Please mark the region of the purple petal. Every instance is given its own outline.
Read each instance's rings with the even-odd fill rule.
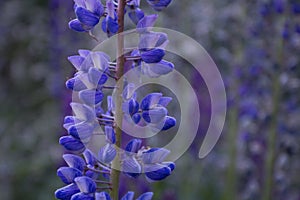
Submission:
[[[91,136],[93,132],[94,127],[90,124],[85,122],[81,122],[81,123],[73,125],[74,126],[69,127],[68,132],[71,135],[75,138],[81,140],[83,142],[87,142]]]
[[[128,1],[127,4],[127,5],[132,6],[136,8],[136,7],[140,7],[140,0],[130,0],[132,1]]]
[[[77,70],[80,70],[82,64],[84,60],[84,57],[77,55],[73,55],[75,56],[69,56],[68,59]]]
[[[122,200],[133,200],[134,196],[134,192],[130,191],[126,193],[121,199]]]
[[[300,14],[300,3],[298,2],[293,2],[292,5],[292,10],[294,14]]]
[[[91,55],[93,63],[94,63],[94,67],[98,69],[99,69],[104,72],[105,71],[107,70],[109,66],[108,62],[110,61],[110,57],[106,54],[102,52],[93,52]]]
[[[74,194],[71,198],[71,200],[95,200],[95,199],[92,195],[88,194],[80,193],[76,193],[78,194]]]
[[[105,95],[101,92],[103,91],[91,89],[85,89],[87,90],[83,90],[79,92],[79,97],[85,104],[90,105],[95,105],[99,103],[103,100],[104,96]]]
[[[132,98],[133,98],[135,89],[135,85],[133,83],[129,83],[129,85],[128,83],[123,91],[123,95],[122,93],[124,99],[128,100]]]
[[[103,6],[100,1],[101,0],[85,0],[85,2],[87,10],[88,10],[100,17],[104,14],[104,10]]]
[[[159,11],[160,11],[165,8],[170,4],[171,0],[147,0],[148,3],[154,10]]]
[[[138,112],[139,108],[139,104],[136,100],[132,99],[130,101],[129,99],[128,106],[128,111],[131,116]]]
[[[94,67],[91,67],[89,70],[88,74],[89,80],[89,81],[95,85],[102,85],[108,80],[108,76]]]
[[[90,107],[86,105],[78,103],[75,103],[73,102],[69,104],[71,105],[73,112],[74,112],[76,117],[79,119],[87,121],[91,121],[95,120],[96,115],[95,114],[94,110]]]
[[[127,175],[133,178],[136,178],[141,174],[142,170],[141,164],[132,156],[128,156],[123,160],[122,165],[122,171]]]
[[[138,24],[138,23],[144,16],[144,12],[139,8],[135,8],[137,9],[131,10],[132,11],[128,12],[128,15],[131,20],[134,24]]]
[[[81,171],[85,168],[86,164],[84,160],[79,156],[71,154],[65,154],[62,156],[65,161],[68,165],[70,167],[75,168]]]
[[[172,117],[168,116],[166,116],[164,124],[162,130],[163,131],[167,130],[171,128],[176,125],[176,119]]]
[[[138,48],[141,49],[145,49],[158,48],[164,49],[168,42],[168,38],[166,34],[165,33],[157,32],[147,32],[142,34],[141,33]]]
[[[91,51],[90,50],[80,49],[79,48],[78,52],[80,56],[86,58],[89,54],[90,56]]]
[[[98,192],[96,193],[95,194],[95,200],[111,200],[111,199],[108,193],[104,192],[99,192],[101,193]]]
[[[167,113],[167,109],[163,107],[157,107],[150,110],[144,111],[143,110],[142,116],[145,121],[149,123],[157,123],[161,121],[166,117]]]
[[[165,178],[171,174],[171,169],[168,167],[161,165],[153,164],[155,165],[145,165],[144,169],[145,171],[146,177],[152,181],[157,181],[161,180]]]
[[[153,192],[147,192],[143,194],[136,199],[137,200],[151,200],[153,196]]]
[[[97,160],[93,152],[92,152],[88,149],[86,149],[83,153],[83,155],[87,164],[91,166],[93,166],[97,164]]]
[[[107,28],[109,32],[114,34],[118,32],[118,28],[119,28],[117,21],[110,17],[108,17],[107,20]]]
[[[107,10],[108,16],[112,18],[113,20],[115,16],[115,11],[113,1],[111,0],[107,0],[106,3]]]
[[[73,183],[74,179],[77,177],[82,176],[82,172],[75,168],[67,167],[60,167],[57,171],[57,176],[61,178],[61,179],[65,184],[69,184]]]
[[[114,102],[112,96],[107,96],[107,103],[108,111],[111,112],[115,110],[115,107]]]
[[[71,20],[68,25],[69,25],[69,28],[78,32],[85,32],[89,30],[87,29],[85,29],[82,24],[78,19],[73,19],[75,20]]]
[[[115,133],[113,128],[110,126],[105,126],[105,134],[107,139],[109,143],[114,144],[116,141]]]
[[[80,191],[77,186],[76,184],[70,184],[55,191],[55,196],[57,199],[66,200],[71,198],[71,196],[79,192],[80,192]]]
[[[90,193],[94,193],[96,190],[96,185],[94,181],[90,178],[85,176],[81,176],[81,177],[74,178],[76,179],[74,180],[77,186],[81,192],[86,194]]]
[[[164,107],[165,107],[171,102],[172,98],[170,97],[161,97],[158,103],[160,105]]]
[[[77,7],[75,11],[77,17],[80,22],[85,25],[89,27],[92,27],[98,24],[99,22],[99,17],[94,14],[90,11],[82,7]]]
[[[96,172],[91,170],[87,170],[85,173],[85,176],[90,177],[90,178],[95,180],[99,178],[99,173]]]
[[[116,151],[112,144],[106,144],[105,146],[101,147],[99,151],[98,158],[101,162],[106,163],[111,163],[115,157],[116,155]]]
[[[165,54],[165,51],[163,49],[155,48],[156,49],[146,50],[144,52],[144,49],[141,53],[141,57],[144,62],[149,63],[157,63],[161,61]]]
[[[170,151],[166,149],[162,148],[151,148],[151,149],[143,153],[142,158],[143,162],[146,164],[152,164],[159,163],[163,162],[168,155],[169,155]]]
[[[140,113],[137,113],[132,116],[132,119],[136,125],[137,124],[140,122],[141,118],[141,117]]]
[[[154,106],[156,106],[162,96],[162,94],[160,93],[151,93],[149,94],[143,98],[140,104],[140,108],[143,110],[148,110]]]
[[[158,16],[159,15],[154,14],[153,15],[149,15],[142,18],[137,24],[137,30],[139,33],[143,33],[144,32],[149,31],[149,27],[153,27]]]
[[[71,136],[62,136],[59,141],[59,145],[60,143],[63,147],[69,151],[71,151],[75,153],[81,153],[85,150],[85,146],[84,145],[81,141],[76,139]]]
[[[174,162],[162,162],[162,164],[168,166],[171,170],[172,172],[175,168],[176,167]]]
[[[86,86],[79,77],[76,76],[76,77],[70,79],[66,81],[66,88],[76,91],[80,91],[85,89],[87,88]]]
[[[73,125],[75,125],[75,123],[79,123],[82,122],[75,117],[73,116],[66,116],[64,119],[63,127],[67,130]]]
[[[74,0],[74,3],[77,5],[75,6],[86,8],[85,1],[86,0]]]
[[[125,148],[126,151],[129,152],[137,153],[138,151],[141,147],[142,141],[139,139],[131,139],[133,140],[129,141]]]
[[[165,75],[169,73],[174,69],[174,65],[170,62],[162,60],[160,62],[152,64],[144,64],[149,66],[149,70],[150,70],[154,73],[160,75]]]

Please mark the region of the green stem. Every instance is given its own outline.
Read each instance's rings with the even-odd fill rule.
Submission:
[[[229,112],[229,117],[230,123],[228,133],[229,134],[227,144],[229,144],[229,165],[227,171],[227,181],[226,186],[227,184],[225,199],[228,200],[232,200],[236,199],[236,184],[237,180],[236,171],[236,166],[237,148],[236,144],[238,131],[238,110],[237,106],[234,105],[230,111]],[[237,98],[236,101],[238,101]]]
[[[273,106],[272,120],[269,135],[268,133],[267,144],[266,162],[265,171],[265,179],[263,197],[264,200],[268,200],[271,199],[273,190],[273,181],[274,175],[273,177],[274,171],[274,165],[276,157],[276,148],[277,128],[277,123],[279,110],[280,94],[280,82],[278,77],[275,77],[273,83],[273,93],[274,91],[273,97],[274,101],[273,102]]]
[[[122,125],[123,112],[122,111],[122,91],[124,83],[123,79],[124,69],[124,65],[125,61],[123,53],[124,47],[124,37],[123,33],[124,29],[124,12],[126,4],[126,0],[118,0],[118,22],[119,28],[117,38],[117,58],[116,75],[118,82],[118,86],[116,90],[116,101],[115,103],[116,107],[115,118],[117,122],[118,126],[117,125],[115,129],[116,137],[116,146],[119,147],[121,146],[121,141],[122,131],[120,126]],[[118,200],[119,198],[119,190],[120,168],[120,158],[119,154],[120,154],[119,150],[117,150],[117,155],[112,164],[112,172],[111,177],[112,185],[111,196],[113,200]]]
[[[281,93],[280,74],[282,65],[284,65],[284,39],[281,39],[278,45],[277,57],[278,59],[277,65],[278,69],[277,73],[273,73],[273,89],[272,87],[273,95],[273,105],[272,118],[270,127],[270,131],[267,136],[267,151],[265,157],[265,175],[263,191],[263,200],[268,200],[272,199],[274,186],[274,167],[276,159],[277,142],[278,126],[278,122],[280,107]]]
[[[267,200],[271,199],[272,195],[274,176],[273,177],[274,171],[274,167],[276,156],[276,147],[277,129],[277,125],[279,110],[279,106],[281,94],[280,90],[280,82],[279,77],[274,77],[273,82],[273,110],[270,131],[267,138],[267,150],[266,155],[265,176],[264,189],[263,196],[263,200]]]

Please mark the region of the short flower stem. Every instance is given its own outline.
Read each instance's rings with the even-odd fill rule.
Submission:
[[[111,183],[106,181],[96,180],[93,181],[100,184],[104,184],[111,185]]]
[[[119,147],[121,146],[121,138],[122,132],[121,128],[123,115],[122,106],[122,91],[124,83],[123,80],[124,69],[125,59],[123,54],[124,48],[124,37],[123,33],[124,29],[124,14],[126,4],[126,0],[118,0],[118,9],[117,11],[119,28],[117,38],[117,58],[116,75],[118,83],[118,87],[116,91],[116,108],[115,117],[118,124],[115,129],[116,137],[116,146]],[[112,185],[111,196],[113,200],[118,200],[119,198],[119,188],[120,170],[119,172],[120,166],[120,161],[119,152],[117,149],[117,155],[115,159],[113,160],[112,165],[112,172],[111,177]]]
[[[112,190],[112,188],[110,187],[97,187],[96,189],[101,191],[104,190]]]
[[[98,170],[90,168],[86,168],[86,170],[88,170],[98,173],[106,174],[110,174],[110,172],[108,171]]]

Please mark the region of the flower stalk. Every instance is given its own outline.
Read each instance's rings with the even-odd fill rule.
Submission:
[[[284,56],[283,52],[284,44],[284,39],[281,39],[278,46],[278,67],[279,73],[274,73],[273,76],[273,86],[272,90],[273,92],[273,109],[271,123],[270,130],[269,134],[267,138],[267,151],[265,157],[265,175],[263,191],[263,198],[261,199],[272,199],[272,197],[274,186],[274,170],[276,158],[277,142],[278,126],[278,122],[280,106],[281,97],[281,93],[280,76],[279,78],[280,70],[281,67],[284,63]]]
[[[115,118],[118,124],[115,129],[116,137],[116,141],[115,145],[119,147],[121,146],[121,142],[122,130],[120,126],[122,126],[123,111],[122,110],[122,101],[123,103],[122,94],[123,90],[124,82],[123,78],[124,70],[125,59],[123,54],[124,50],[124,34],[123,36],[124,28],[124,14],[126,4],[126,0],[118,0],[118,8],[117,12],[118,18],[118,24],[119,26],[117,38],[117,53],[116,74],[118,87],[116,90],[116,114]],[[120,152],[117,148],[117,155],[116,157],[112,163],[112,175],[111,173],[112,186],[111,195],[112,199],[117,200],[119,199],[119,192],[120,170]]]

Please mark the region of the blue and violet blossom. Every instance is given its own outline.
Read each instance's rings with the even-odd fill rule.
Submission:
[[[60,167],[57,171],[58,176],[66,186],[55,190],[55,198],[65,200],[110,200],[109,191],[114,187],[111,183],[111,164],[118,152],[121,156],[121,167],[123,172],[131,178],[135,178],[143,174],[149,182],[164,180],[175,168],[175,164],[165,160],[170,151],[164,148],[148,147],[142,146],[142,139],[133,139],[127,144],[125,150],[116,151],[115,118],[115,99],[111,96],[105,96],[104,89],[114,89],[115,86],[108,86],[109,79],[116,80],[115,74],[116,70],[115,64],[105,52],[96,52],[80,49],[77,54],[67,58],[77,71],[72,78],[66,80],[66,87],[71,90],[76,97],[70,105],[74,114],[65,117],[63,127],[67,130],[67,135],[60,137],[59,142],[67,152],[62,156],[67,166]],[[151,77],[157,77],[168,74],[174,69],[174,65],[170,62],[163,60],[168,39],[166,34],[151,31],[158,15],[147,15],[139,8],[140,0],[132,0],[126,2],[128,16],[137,27],[136,31],[140,36],[139,44],[125,59],[134,68],[138,68],[141,74]],[[127,90],[134,87],[132,83],[127,83],[123,97],[123,104],[124,120],[131,121],[133,126],[151,126],[157,130],[164,131],[176,125],[176,119],[170,116],[166,107],[172,98],[166,97],[161,93],[149,93],[138,103],[136,91],[129,97]],[[103,16],[102,29],[109,37],[117,33],[119,28],[117,13],[118,5],[115,1],[107,0],[104,7],[100,0],[75,0],[74,9],[77,18],[69,22],[69,28],[79,32],[90,32],[100,21]],[[103,136],[102,145],[95,154],[88,146],[96,134]],[[163,0],[157,1],[146,0],[154,10],[159,11],[168,6],[171,0]],[[140,195],[136,200],[152,200],[153,192],[147,192]],[[130,191],[121,198],[121,200],[134,200],[134,192]],[[107,109],[102,107],[102,103],[106,99]]]

